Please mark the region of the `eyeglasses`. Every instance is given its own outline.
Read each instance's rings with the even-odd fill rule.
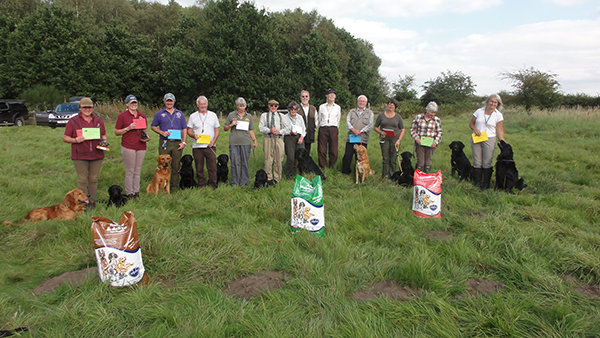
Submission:
[[[274,104],[269,104],[270,107],[278,107],[278,105]]]
[[[310,97],[308,95],[301,95],[302,98]]]
[[[293,111],[297,111],[297,108],[289,108],[290,111],[295,110]]]

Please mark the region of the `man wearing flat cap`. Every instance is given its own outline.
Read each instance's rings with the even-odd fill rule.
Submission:
[[[283,123],[283,117],[277,110],[280,104],[275,100],[270,100],[268,103],[269,111],[262,114],[260,118],[259,127],[259,131],[264,134],[263,143],[263,147],[265,162],[265,171],[268,177],[268,184],[272,185],[281,181],[282,173],[282,165],[284,153],[284,147],[283,136],[290,132],[285,127]]]
[[[335,103],[336,95],[336,91],[330,88],[326,93],[327,102],[319,106],[319,112],[318,153],[319,166],[322,168],[326,167],[333,168],[337,162],[338,154],[338,128],[341,116],[341,107]],[[327,165],[327,152],[329,152],[329,162]]]
[[[186,146],[187,132],[187,125],[185,115],[179,110],[174,107],[175,97],[172,93],[166,93],[162,99],[166,107],[156,113],[151,125],[151,130],[160,135],[159,144],[159,154],[166,154],[170,155],[172,159],[171,166],[171,174],[170,187],[171,191],[179,187],[179,178],[180,162],[183,150]]]
[[[293,179],[296,173],[295,156],[296,150],[300,148],[304,148],[304,139],[306,135],[306,129],[304,121],[302,117],[298,112],[299,106],[295,101],[291,101],[288,105],[288,113],[283,118],[284,124],[289,133],[284,136],[284,143],[286,158],[286,163],[285,170],[287,179]]]

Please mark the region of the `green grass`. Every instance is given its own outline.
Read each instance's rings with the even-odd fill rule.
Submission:
[[[412,214],[412,191],[380,180],[381,158],[378,143],[369,143],[369,155],[377,177],[355,186],[353,177],[341,175],[342,141],[337,168],[324,171],[328,178],[324,186],[325,236],[322,240],[306,232],[289,233],[290,203],[293,181],[284,180],[276,187],[257,191],[224,186],[216,190],[194,189],[157,197],[144,194],[121,209],[98,204],[96,210],[75,220],[28,223],[0,228],[0,330],[26,326],[33,330],[23,336],[50,337],[598,337],[600,333],[600,300],[575,291],[576,284],[600,283],[600,141],[599,110],[540,111],[529,115],[522,109],[505,109],[506,141],[514,146],[516,166],[529,187],[513,194],[479,190],[450,176],[450,142],[457,139],[469,144],[469,114],[442,117],[444,137],[433,158],[433,168],[443,170],[442,219],[421,219]],[[70,147],[61,140],[64,129],[30,126],[0,128],[2,152],[0,184],[0,220],[20,221],[32,208],[59,203],[66,192],[76,186],[76,175],[70,158]],[[150,280],[149,286],[115,289],[91,280],[78,287],[64,285],[52,292],[34,295],[31,291],[39,284],[62,273],[96,265],[90,227],[92,215],[118,220],[125,209],[135,212],[144,261]],[[244,301],[223,292],[234,279],[263,270],[284,271],[286,284],[280,289]],[[98,201],[107,201],[107,188],[113,184],[123,185],[124,173],[118,137],[113,135],[114,122],[106,122],[111,146],[100,172]],[[422,292],[419,297],[403,302],[382,298],[366,301],[352,300],[349,295],[389,279]],[[504,284],[501,292],[475,297],[461,297],[470,278],[484,278]],[[142,189],[150,182],[156,165],[157,137],[153,134],[142,172]],[[262,167],[261,134],[258,146],[250,160],[251,173]],[[217,153],[227,153],[228,133],[221,132]],[[451,234],[445,241],[426,236],[432,230],[443,230]],[[408,133],[400,148],[413,150]]]

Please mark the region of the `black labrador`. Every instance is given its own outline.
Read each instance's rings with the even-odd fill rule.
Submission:
[[[117,207],[122,207],[127,201],[127,196],[121,192],[123,192],[123,191],[122,187],[118,185],[113,185],[108,188],[108,191],[109,197],[108,206],[109,206],[113,205]]]
[[[181,158],[180,163],[181,167],[180,168],[180,180],[179,185],[180,189],[184,189],[196,187],[197,185],[195,178],[193,166],[193,159],[192,155],[186,154]]]
[[[305,173],[312,173],[321,176],[322,181],[326,181],[326,178],[322,171],[314,161],[307,150],[303,148],[298,148],[295,153],[295,157],[297,161],[297,165],[299,174],[302,175]]]
[[[414,168],[412,164],[411,159],[414,155],[410,152],[407,151],[400,154],[401,160],[401,170],[394,173],[392,175],[390,178],[391,180],[396,182],[400,185],[406,187],[410,187],[414,185]]]
[[[495,190],[503,190],[507,192],[512,192],[513,187],[522,191],[527,186],[522,178],[518,178],[518,172],[513,157],[513,152],[512,148],[509,144],[502,140],[497,144],[500,149],[500,153],[497,157],[495,166],[496,170],[496,179]]]
[[[256,172],[255,179],[254,188],[257,189],[262,188],[267,186],[268,178],[266,171],[262,169],[261,169]]]
[[[463,150],[466,146],[460,141],[454,141],[450,143],[449,147],[451,150],[451,174],[453,177],[456,171],[458,175],[459,180],[471,180],[472,168],[471,162],[469,160]]]
[[[217,157],[217,183],[227,183],[228,179],[229,170],[228,167],[229,156],[225,154],[222,154]]]

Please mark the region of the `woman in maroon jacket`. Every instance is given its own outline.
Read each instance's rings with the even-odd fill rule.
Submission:
[[[87,98],[83,98],[79,103],[79,107],[80,111],[79,115],[73,116],[67,123],[63,137],[63,141],[71,144],[71,158],[74,164],[77,175],[77,188],[88,194],[88,209],[93,209],[95,206],[98,176],[104,156],[104,151],[96,147],[101,144],[106,144],[107,137],[104,124],[101,118],[93,114],[93,103],[91,99]]]
[[[146,151],[146,144],[150,139],[146,134],[147,123],[146,116],[137,110],[138,105],[138,101],[136,97],[132,95],[128,95],[125,100],[128,110],[119,115],[115,127],[115,135],[122,136],[121,145],[121,153],[125,168],[125,189],[126,193],[129,198],[135,198],[139,197],[140,181],[141,170]],[[146,126],[142,128],[139,126]]]

